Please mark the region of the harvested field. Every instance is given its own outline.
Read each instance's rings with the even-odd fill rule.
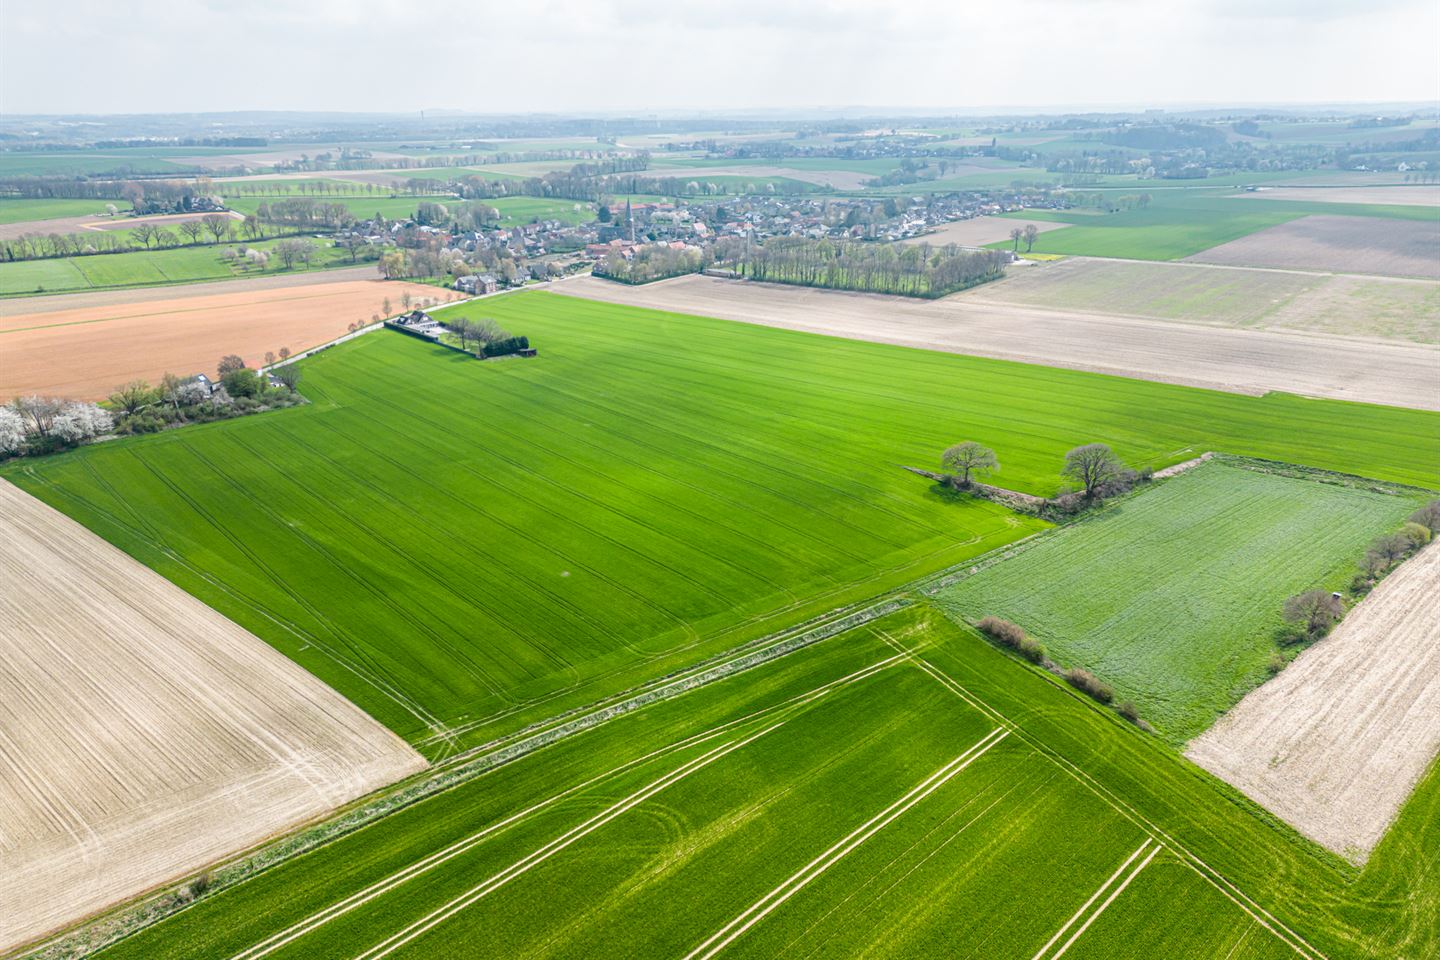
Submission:
[[[202,219],[213,214],[207,212],[136,217],[122,215],[114,218],[105,217],[99,214],[0,224],[0,240],[14,239],[26,234],[37,233],[49,234],[54,233],[65,234],[83,231],[115,231],[132,229],[142,224],[151,223],[162,227],[173,226],[186,221]],[[236,219],[243,219],[243,215],[232,211],[224,214]]]
[[[1010,272],[1003,281],[984,285],[956,296],[967,301],[1148,318],[1245,329],[1305,331],[1365,338],[1397,339],[1430,344],[1440,343],[1440,284],[1424,280],[1320,274],[1298,271],[1222,267],[1206,264],[1126,261],[1095,258],[1070,258]]]
[[[980,246],[1009,239],[1011,230],[1017,228],[1023,229],[1032,223],[1041,233],[1069,226],[1069,223],[1013,219],[986,216],[944,224],[929,234],[901,241],[905,243],[928,243],[935,245],[954,243],[966,246]]]
[[[406,289],[418,297],[433,297],[439,292],[433,287],[368,280],[354,280],[215,295],[153,298],[125,303],[36,313],[7,311],[0,319],[0,348],[6,360],[0,367],[0,401],[33,392],[88,399],[102,398],[118,384],[140,377],[154,382],[166,371],[187,375],[203,371],[213,375],[220,356],[234,353],[257,365],[266,353],[287,346],[295,353],[345,334],[348,324],[382,311],[382,302],[388,297],[396,310]]]
[[[1285,671],[1246,697],[1216,725],[1191,743],[1186,755],[1328,848],[1360,862],[1368,857],[1440,748],[1440,547],[1430,547],[1403,565],[1352,611],[1332,635],[1301,654]]]
[[[929,301],[691,276],[636,287],[583,277],[556,290],[566,295],[894,344],[1079,369],[1250,394],[1276,391],[1440,410],[1440,352],[1427,346],[1393,343],[1358,343],[1348,339],[1278,332],[1193,328],[1170,322],[975,301],[970,293]]]
[[[1271,227],[1190,256],[1189,261],[1240,266],[1279,267],[1355,274],[1373,274],[1440,279],[1440,218],[1432,221],[1325,215],[1312,215]]]
[[[0,480],[0,694],[0,917],[1,952],[263,840],[424,767],[422,759],[398,738],[274,649],[52,508]]]
[[[708,177],[729,176],[759,180],[770,178],[782,178],[800,181],[820,186],[830,185],[839,190],[860,190],[876,174],[844,170],[800,169],[791,166],[743,165],[734,166],[678,167],[657,167],[652,173],[703,182]]]
[[[1427,185],[1417,184],[1390,186],[1326,186],[1317,184],[1313,186],[1288,186],[1262,187],[1256,191],[1237,194],[1237,198],[1256,198],[1274,200],[1293,200],[1315,202],[1440,206],[1440,185]]]

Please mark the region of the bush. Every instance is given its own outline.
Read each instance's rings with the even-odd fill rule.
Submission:
[[[1411,545],[1411,550],[1417,550],[1431,541],[1433,534],[1429,527],[1417,522],[1411,521],[1404,524],[1400,531],[1400,535],[1406,538]]]
[[[1074,687],[1101,703],[1108,704],[1113,700],[1113,689],[1086,670],[1078,668],[1071,668],[1064,673],[1064,679]]]
[[[1139,725],[1140,719],[1138,707],[1131,701],[1128,700],[1121,703],[1117,708],[1120,715],[1130,722]]]
[[[1281,672],[1286,667],[1286,661],[1282,654],[1277,651],[1273,651],[1267,663],[1267,671],[1273,676]]]
[[[1040,665],[1046,659],[1046,651],[1042,645],[1028,636],[1021,627],[1009,621],[992,616],[986,616],[976,624],[977,629],[1006,647],[1013,650],[1030,662]]]
[[[1344,606],[1340,599],[1325,590],[1312,590],[1286,598],[1283,608],[1283,616],[1286,621],[1298,626],[1309,639],[1316,639],[1325,634],[1344,615]]]
[[[1408,518],[1410,522],[1419,524],[1431,531],[1432,535],[1440,533],[1440,498],[1429,503],[1415,512]]]
[[[484,343],[481,350],[481,355],[486,358],[496,357],[514,354],[529,348],[528,336],[515,336]]]
[[[192,898],[198,898],[206,893],[210,889],[212,882],[211,875],[207,872],[203,872],[194,879],[188,886],[188,891]]]

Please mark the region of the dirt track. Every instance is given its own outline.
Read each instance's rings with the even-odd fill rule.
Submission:
[[[1440,351],[1428,346],[1289,333],[1217,329],[1156,320],[968,301],[964,294],[931,301],[688,276],[634,288],[586,276],[555,290],[562,294],[853,338],[1255,394],[1278,390],[1310,395],[1440,410]]]
[[[1332,635],[1304,652],[1278,676],[1248,695],[1211,729],[1190,744],[1186,755],[1328,848],[1359,862],[1369,855],[1440,748],[1440,546],[1431,546],[1397,570],[1348,615]]]
[[[344,335],[350,322],[371,319],[387,297],[397,312],[406,289],[418,298],[446,297],[446,292],[430,286],[369,280],[276,287],[272,285],[251,291],[215,294],[213,285],[199,285],[205,295],[171,296],[138,300],[82,308],[19,313],[13,307],[28,307],[28,301],[11,302],[0,321],[0,403],[21,394],[39,393],[85,399],[102,398],[118,385],[138,377],[154,382],[166,371],[184,375],[205,372],[213,376],[220,356],[239,353],[252,367],[262,361],[264,354],[288,346],[294,353]],[[78,297],[53,298],[72,303]]]
[[[425,767],[418,753],[282,654],[58,512],[0,479],[0,734],[0,952],[213,862]]]

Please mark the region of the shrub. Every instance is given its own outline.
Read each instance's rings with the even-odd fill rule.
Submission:
[[[1108,685],[1086,670],[1078,668],[1071,668],[1065,672],[1064,677],[1066,681],[1079,690],[1101,703],[1108,704],[1113,700],[1113,689]]]
[[[1432,535],[1440,532],[1440,499],[1432,501],[1416,511],[1408,518],[1410,522],[1419,524],[1431,531]]]
[[[1416,550],[1429,543],[1433,536],[1430,528],[1418,522],[1411,521],[1404,524],[1400,531],[1400,535],[1406,538],[1411,545],[1411,550]]]
[[[1130,722],[1138,725],[1140,721],[1139,710],[1134,702],[1128,700],[1121,703],[1117,708],[1120,715]]]
[[[1272,676],[1277,674],[1285,668],[1286,664],[1285,658],[1277,651],[1273,651],[1267,663],[1267,670]]]
[[[487,358],[503,356],[513,354],[529,348],[528,336],[516,336],[484,343],[480,354]]]
[[[1046,650],[1042,645],[1028,636],[1021,627],[1009,621],[992,616],[987,616],[977,623],[977,629],[1006,647],[1013,650],[1031,663],[1042,664],[1046,661]]]
[[[1312,590],[1286,598],[1282,613],[1285,620],[1300,627],[1306,636],[1313,639],[1323,636],[1344,613],[1344,608],[1340,599],[1325,590]]]
[[[211,875],[207,872],[203,872],[194,879],[188,886],[188,891],[192,898],[198,898],[203,895],[210,889],[212,882]]]

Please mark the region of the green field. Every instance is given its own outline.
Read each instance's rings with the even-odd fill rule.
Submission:
[[[1090,519],[1041,538],[1013,558],[988,567],[942,591],[941,605],[971,624],[990,614],[1014,621],[1047,646],[1051,657],[1064,667],[1084,667],[1115,687],[1117,700],[1133,700],[1165,739],[1180,745],[1201,732],[1267,676],[1267,660],[1285,641],[1280,607],[1286,596],[1309,589],[1344,590],[1369,541],[1396,528],[1424,500],[1278,476],[1221,463],[1209,463],[1131,498]]]
[[[0,296],[61,293],[140,286],[152,286],[304,271],[299,265],[287,271],[274,256],[264,269],[225,262],[221,251],[238,244],[221,244],[135,252],[0,263]],[[309,270],[352,266],[347,252],[323,240],[313,240],[316,252]],[[269,250],[276,241],[271,240],[246,244],[256,249]]]
[[[1147,183],[1136,183],[1134,193],[1150,192],[1153,198],[1149,207],[1104,215],[1085,209],[1058,211],[1024,210],[1007,216],[1069,223],[1073,226],[1040,234],[1033,247],[1035,253],[1061,254],[1145,260],[1177,260],[1276,225],[1313,214],[1423,220],[1434,220],[1435,212],[1430,208],[1412,206],[1271,200],[1232,196],[1229,190],[1204,189],[1151,191]],[[1008,241],[989,245],[997,250],[1010,247]]]
[[[455,197],[450,195],[426,197],[394,197],[386,195],[370,197],[330,196],[311,196],[305,198],[316,200],[317,204],[341,204],[355,217],[367,219],[379,214],[391,220],[400,220],[413,218],[419,204],[428,201],[451,205],[458,203]],[[254,214],[261,204],[267,204],[287,198],[245,196],[247,197],[227,197],[226,205],[234,210],[248,214]]]
[[[595,220],[595,204],[574,201],[526,197],[492,199],[481,201],[501,212],[503,225],[514,226],[540,220],[559,220],[568,225],[578,225]]]
[[[100,216],[106,214],[106,204],[113,203],[122,211],[128,211],[131,205],[126,201],[115,199],[34,199],[0,198],[0,224],[18,223],[50,219],[89,216]]]
[[[1312,845],[1132,727],[919,605],[524,755],[211,897],[101,953],[108,960],[205,958],[711,956],[1050,957],[1264,959],[1434,956],[1440,879],[1430,867],[1440,853],[1440,774],[1428,777],[1363,872]]]
[[[1106,441],[1135,466],[1162,466],[1212,449],[1440,487],[1435,414],[1275,395],[1259,398],[822,337],[790,331],[640,310],[533,292],[455,307],[529,336],[541,358],[483,363],[385,331],[307,360],[304,408],[95,446],[0,472],[83,522],[287,653],[432,756],[612,692],[684,662],[966,560],[1039,528],[989,502],[947,498],[898,465],[929,465],[948,443],[971,437],[998,449],[1004,485],[1032,492],[1053,492],[1064,450],[1087,441]]]

